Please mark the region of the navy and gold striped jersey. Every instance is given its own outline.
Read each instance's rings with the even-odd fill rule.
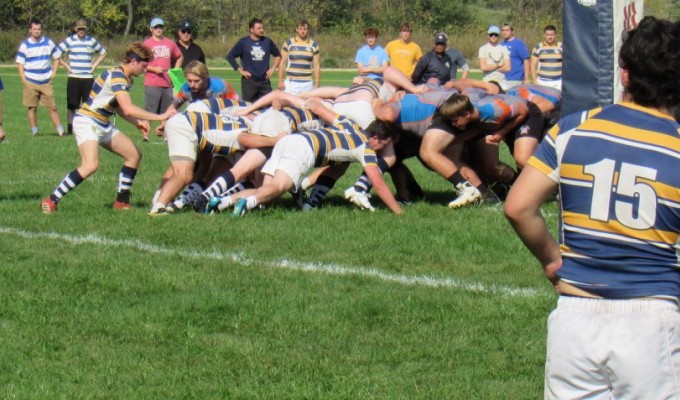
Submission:
[[[87,100],[77,112],[77,115],[88,117],[95,121],[99,125],[105,128],[110,127],[110,118],[116,111],[118,104],[115,97],[118,94],[123,92],[128,93],[131,85],[131,83],[121,67],[115,67],[107,70],[97,77],[94,83]]]
[[[567,116],[551,129],[528,163],[559,184],[562,215],[560,238],[563,266],[557,273],[562,279],[588,291],[607,298],[627,298],[653,296],[680,298],[680,234],[680,126],[672,117],[628,102]]]
[[[380,93],[381,88],[385,81],[381,78],[375,78],[358,85],[353,86],[339,96],[336,100],[341,101],[342,97],[348,95],[352,94],[358,91],[365,90],[369,92],[373,98],[378,98]]]
[[[294,107],[285,107],[280,110],[291,122],[291,132],[295,132],[307,129],[306,126],[309,122],[314,121],[319,121],[318,116],[312,113],[309,109],[301,107]]]
[[[223,110],[227,108],[236,107],[248,107],[251,103],[246,101],[230,99],[222,98],[212,98],[206,99],[201,101],[210,109],[211,113],[218,114]]]
[[[184,115],[197,135],[199,144],[199,149],[214,154],[221,154],[226,155],[237,152],[240,148],[234,134],[249,130],[249,125],[243,118],[237,117],[232,117],[211,113],[206,113],[191,111],[186,111]],[[223,146],[219,145],[207,139],[204,134],[208,131],[223,132],[225,136],[229,135],[234,140],[228,141],[231,145]]]
[[[335,122],[325,128],[295,133],[304,136],[313,150],[316,157],[314,166],[319,167],[336,164],[350,162],[360,162],[362,166],[369,165],[377,165],[377,157],[375,151],[368,146],[368,139],[365,132],[355,123],[350,119],[340,115]]]
[[[303,40],[296,36],[286,40],[281,50],[282,53],[288,53],[287,66],[285,66],[286,78],[295,81],[308,81],[312,80],[312,74],[313,60],[314,56],[319,54],[319,46],[317,42],[310,38]]]

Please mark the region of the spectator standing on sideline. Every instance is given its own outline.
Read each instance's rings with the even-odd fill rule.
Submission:
[[[388,56],[390,65],[403,73],[407,78],[411,79],[414,70],[418,61],[423,55],[422,51],[419,45],[411,40],[413,28],[410,22],[403,22],[400,27],[400,37],[390,42],[386,45],[385,50]]]
[[[562,60],[563,56],[562,43],[556,40],[556,28],[552,25],[547,25],[544,29],[544,41],[536,45],[533,50],[531,56],[531,75],[535,83],[561,90],[562,74]]]
[[[530,76],[529,59],[530,55],[526,46],[522,41],[514,36],[514,29],[511,24],[506,22],[502,26],[501,31],[504,39],[502,46],[506,47],[510,55],[511,65],[511,69],[505,73],[507,88],[510,88],[524,84],[529,84],[529,74]]]
[[[369,79],[381,78],[385,69],[389,62],[389,58],[384,48],[377,44],[377,40],[379,36],[379,30],[375,28],[367,28],[364,33],[366,44],[357,51],[355,59],[360,76],[360,78]]]
[[[176,44],[182,53],[183,59],[181,67],[183,70],[191,61],[199,61],[205,64],[205,56],[202,48],[193,41],[195,30],[194,26],[187,20],[180,22],[177,34],[177,38]]]
[[[143,44],[153,52],[154,56],[153,60],[148,63],[144,79],[144,109],[152,113],[159,114],[165,112],[172,103],[173,99],[172,83],[169,75],[168,70],[172,68],[179,68],[183,62],[183,56],[177,44],[163,35],[165,23],[163,19],[158,17],[153,17],[150,22],[150,28],[151,36],[144,40]],[[143,137],[145,141],[149,140],[148,131],[143,131]]]
[[[436,34],[434,40],[434,48],[423,56],[418,62],[412,76],[412,80],[413,84],[417,85],[426,83],[436,85],[442,85],[450,80],[452,61],[446,51],[448,38],[446,34],[442,32]]]
[[[457,79],[457,71],[459,66],[462,70],[461,80],[468,78],[469,70],[469,65],[467,61],[460,51],[454,48],[447,48],[446,53],[448,54],[452,61],[450,76],[450,80],[454,80]]]
[[[94,82],[93,74],[96,68],[103,62],[106,57],[106,51],[95,38],[87,34],[88,29],[85,19],[80,18],[75,23],[75,33],[64,39],[57,47],[54,57],[60,59],[60,63],[68,70],[67,89],[67,117],[68,123],[67,134],[73,134],[73,119],[75,113],[88,98]],[[93,63],[93,56],[96,53],[100,54]],[[63,54],[68,57],[68,62],[62,59]]]
[[[479,48],[479,60],[480,68],[483,73],[483,81],[487,82],[494,81],[498,82],[503,89],[507,88],[507,84],[504,73],[510,71],[512,67],[509,52],[507,48],[499,44],[500,27],[494,25],[489,27],[487,34],[488,42]]]
[[[549,132],[511,189],[505,205],[505,212],[513,227],[526,246],[542,265],[545,274],[560,295],[548,321],[544,399],[680,399],[680,315],[677,310],[680,299],[680,272],[677,254],[680,219],[676,206],[680,201],[680,151],[679,124],[673,119],[672,112],[680,103],[680,23],[646,17],[632,30],[626,33],[619,54],[620,79],[626,95],[623,102],[569,115]],[[552,197],[559,188],[559,245],[551,236],[541,211],[541,204]]]
[[[255,18],[249,21],[249,35],[241,38],[237,42],[228,53],[226,58],[233,68],[241,74],[242,100],[253,102],[272,91],[271,81],[271,77],[279,66],[281,59],[281,55],[279,50],[271,39],[264,36],[265,29],[262,20]],[[274,62],[270,68],[270,57],[274,55]],[[237,63],[236,58],[240,58],[241,66]]]
[[[296,35],[286,40],[283,45],[281,51],[281,65],[278,76],[278,88],[292,94],[297,94],[308,91],[319,87],[320,81],[320,52],[318,43],[309,36],[309,22],[305,20],[301,20],[296,27]],[[284,73],[286,76],[284,81]]]
[[[20,43],[15,61],[18,65],[19,75],[24,86],[23,95],[23,105],[28,108],[28,119],[33,136],[38,136],[37,113],[37,108],[40,103],[48,109],[50,116],[59,136],[63,136],[64,130],[60,120],[54,98],[52,81],[57,72],[60,59],[53,59],[56,46],[52,40],[42,34],[42,22],[37,19],[31,19],[29,23],[29,37]]]

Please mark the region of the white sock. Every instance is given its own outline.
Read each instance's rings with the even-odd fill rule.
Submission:
[[[246,199],[246,206],[248,210],[251,210],[257,207],[257,200],[255,196],[253,194]]]

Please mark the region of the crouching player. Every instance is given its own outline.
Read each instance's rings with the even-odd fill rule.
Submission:
[[[307,102],[308,108],[322,119],[334,122],[326,128],[300,132],[282,138],[275,146],[271,157],[262,170],[265,175],[263,186],[255,190],[247,190],[222,199],[216,198],[211,199],[211,203],[220,202],[223,207],[235,202],[233,215],[241,216],[259,205],[268,203],[280,197],[291,189],[299,187],[301,181],[312,168],[342,163],[357,162],[361,163],[376,192],[383,202],[396,214],[401,214],[402,210],[382,178],[378,168],[376,152],[391,144],[393,132],[381,121],[374,121],[364,131],[352,121],[325,108],[320,101],[314,99]]]
[[[54,213],[60,200],[88,177],[97,171],[99,164],[99,145],[124,159],[124,163],[119,175],[118,193],[113,204],[113,209],[128,209],[132,207],[130,201],[130,192],[141,158],[141,152],[127,136],[123,134],[111,123],[110,118],[116,112],[139,129],[144,135],[148,135],[150,129],[147,120],[164,121],[177,112],[172,109],[160,115],[148,112],[134,105],[131,100],[129,92],[132,83],[131,79],[145,72],[149,61],[153,59],[153,52],[140,42],[135,42],[127,47],[123,64],[107,70],[97,78],[88,99],[77,112],[73,122],[73,128],[81,159],[81,165],[66,176],[60,183],[51,195],[41,202],[41,208],[44,213]]]
[[[169,177],[165,176],[161,184],[158,196],[151,208],[149,216],[168,214],[167,204],[188,184],[192,181],[197,155],[199,150],[212,154],[228,155],[242,150],[237,137],[250,128],[245,120],[217,114],[188,111],[168,119],[165,129],[172,172]]]

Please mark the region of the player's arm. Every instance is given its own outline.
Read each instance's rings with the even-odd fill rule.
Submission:
[[[347,88],[326,86],[327,87],[321,87],[314,89],[310,91],[299,94],[300,98],[306,99],[314,97],[318,97],[326,99],[334,99],[348,90]]]
[[[313,57],[313,68],[314,80],[313,87],[317,89],[320,85],[320,53],[316,53]]]
[[[136,121],[132,122],[129,118],[141,120],[145,120],[162,121],[166,120],[177,112],[173,107],[169,107],[163,114],[157,114],[149,112],[133,104],[128,92],[124,91],[120,91],[115,94],[116,102],[117,100],[119,114],[125,119],[136,125]]]
[[[534,83],[537,81],[537,77],[538,57],[532,54],[530,58],[530,62],[531,78]]]
[[[530,63],[529,58],[527,58],[523,60],[524,78],[523,84],[527,84],[529,83],[530,71]]]
[[[271,68],[267,71],[266,75],[267,79],[270,79],[273,75],[277,68],[279,68],[280,63],[281,63],[282,58],[279,54],[279,56],[276,56],[274,60],[274,63]]]
[[[282,50],[281,55],[282,53],[281,60],[281,67],[279,68],[278,75],[278,87],[281,91],[285,89],[285,83],[284,78],[288,57],[288,52],[284,50]]]
[[[390,190],[384,181],[377,165],[373,164],[368,164],[363,167],[363,169],[372,184],[374,190],[380,198],[390,209],[390,210],[396,214],[402,214],[403,212]]]
[[[518,126],[527,118],[528,114],[528,108],[525,104],[521,104],[517,106],[517,112],[515,116],[505,122],[501,127],[501,128],[491,134],[488,140],[493,143],[497,143],[501,141],[506,135],[509,132]]]
[[[333,124],[337,120],[338,116],[334,111],[330,110],[323,105],[318,99],[313,98],[305,101],[304,104],[310,111],[324,121],[329,124]]]
[[[104,51],[100,53],[98,57],[92,65],[91,73],[95,73],[96,68],[103,62],[107,55],[108,54]]]
[[[489,62],[486,57],[480,57],[479,59],[480,69],[484,72],[490,72],[494,71],[498,69],[498,65],[495,63]]]
[[[272,137],[261,135],[254,133],[243,133],[238,136],[238,141],[240,145],[246,148],[257,148],[272,147],[283,137],[287,135],[283,130],[278,136]]]
[[[56,77],[61,60],[61,58],[57,58],[56,60],[55,58],[52,64],[52,70],[53,68],[52,74],[50,80],[52,80]]]
[[[505,57],[500,61],[498,65],[499,69],[497,69],[501,72],[506,72],[510,71],[511,67],[511,61],[509,53],[505,52],[504,53]]]
[[[556,274],[562,263],[558,244],[551,236],[541,213],[541,205],[551,197],[557,188],[557,183],[552,180],[531,165],[527,165],[522,172],[510,191],[504,206],[504,212],[511,225],[525,245],[538,260],[543,267],[547,278],[555,285],[559,279]]]

